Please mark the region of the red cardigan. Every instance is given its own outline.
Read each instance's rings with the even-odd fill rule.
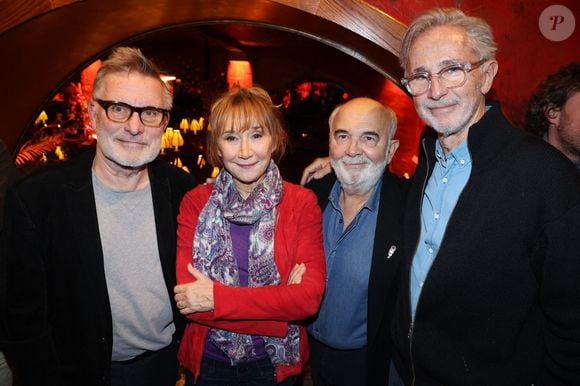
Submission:
[[[180,362],[197,378],[199,374],[201,361],[208,329],[212,327],[246,334],[282,337],[286,335],[288,322],[301,320],[315,314],[318,310],[325,287],[325,261],[322,238],[321,213],[314,193],[300,186],[284,182],[282,199],[277,209],[277,217],[274,247],[274,258],[283,283],[287,282],[290,271],[298,263],[305,263],[306,269],[301,284],[269,286],[253,288],[245,287],[231,287],[214,281],[214,312],[193,313],[187,316],[191,322],[187,324],[178,355]],[[193,239],[199,215],[209,199],[213,185],[200,185],[186,194],[181,203],[178,219],[177,266],[177,284],[189,283],[194,280],[187,270],[187,264],[192,262]],[[277,383],[290,376],[300,374],[308,355],[308,347],[305,327],[300,324],[300,361],[293,365],[279,365],[276,369]]]

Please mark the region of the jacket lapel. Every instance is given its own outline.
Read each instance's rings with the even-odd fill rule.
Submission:
[[[106,314],[110,314],[110,310],[104,270],[103,255],[100,236],[93,188],[91,167],[94,156],[94,150],[80,156],[78,162],[71,166],[68,180],[63,189],[64,200],[66,204],[67,216],[70,220],[70,242],[75,242],[80,253],[78,257],[78,264],[86,283],[88,294],[100,304]]]
[[[400,182],[387,171],[384,175],[382,184],[380,202],[375,234],[368,293],[368,342],[372,341],[377,333],[385,309],[385,298],[395,298],[388,293],[396,289],[397,277],[400,260],[403,252],[401,243],[402,217]]]
[[[176,241],[175,237],[176,233],[175,225],[176,215],[173,211],[170,185],[167,177],[160,168],[158,162],[153,162],[149,168],[149,175],[154,209],[156,233],[157,237],[159,254],[163,273],[166,285],[170,294],[172,294],[175,283],[175,245]]]

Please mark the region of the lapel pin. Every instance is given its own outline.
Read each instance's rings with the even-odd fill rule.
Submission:
[[[393,255],[395,252],[397,248],[395,245],[392,245],[389,249],[387,255],[387,259],[390,259]]]

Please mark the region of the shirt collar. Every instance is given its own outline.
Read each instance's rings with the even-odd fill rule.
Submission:
[[[443,148],[438,138],[436,144],[435,154],[438,162],[441,166],[445,168],[454,164],[456,164],[461,168],[465,167],[471,163],[471,157],[466,140],[445,155]]]
[[[383,177],[381,176],[378,181],[374,186],[372,194],[362,208],[365,208],[371,211],[371,212],[377,210],[380,202],[380,194],[379,194],[382,185]],[[341,185],[339,180],[337,179],[334,184],[328,198],[330,202],[335,209],[340,211],[340,201]]]

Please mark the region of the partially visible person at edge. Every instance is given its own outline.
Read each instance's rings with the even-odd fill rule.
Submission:
[[[394,358],[396,366],[405,383],[415,385],[580,385],[580,236],[580,176],[570,162],[558,151],[541,140],[511,126],[496,102],[486,103],[486,96],[498,71],[498,63],[495,58],[496,47],[490,26],[483,19],[467,16],[459,10],[435,8],[414,19],[403,37],[400,59],[405,75],[402,82],[412,96],[417,113],[437,135],[422,139],[420,161],[409,191],[404,227],[406,263],[403,268],[401,294],[393,319]]]
[[[4,141],[0,139],[0,236],[2,231],[4,200],[6,191],[16,180],[18,176],[18,171]],[[2,351],[2,347],[0,345],[0,385],[5,385],[7,386],[12,385],[13,379],[11,370]]]
[[[389,378],[389,366],[391,355],[390,323],[398,285],[398,274],[402,253],[402,215],[404,206],[401,180],[389,173],[387,166],[400,143],[394,137],[397,125],[396,113],[371,98],[354,98],[334,110],[329,119],[329,152],[333,173],[320,180],[314,180],[306,186],[313,189],[323,210],[323,234],[327,268],[327,287],[319,312],[308,329],[309,334],[312,377],[314,386],[333,385],[386,385]]]
[[[321,228],[321,213],[314,194],[305,188],[283,181],[274,160],[282,156],[287,140],[278,109],[273,104],[266,91],[257,87],[234,89],[214,103],[211,109],[206,150],[209,162],[223,167],[214,184],[200,186],[186,194],[181,205],[178,219],[177,282],[174,298],[182,313],[189,318],[179,352],[179,360],[187,369],[186,385],[231,385],[240,384],[263,385],[293,385],[307,360],[308,344],[303,319],[316,313],[324,291],[325,281],[325,267]]]
[[[21,386],[103,385],[124,386],[174,386],[177,379],[177,348],[184,321],[172,300],[175,277],[175,252],[178,208],[183,195],[196,185],[193,177],[179,169],[156,159],[160,150],[162,134],[168,122],[172,101],[170,92],[161,79],[158,68],[137,49],[121,47],[114,50],[97,73],[92,97],[88,105],[91,122],[98,138],[96,149],[55,167],[45,167],[14,185],[7,195],[2,247],[0,316],[3,329],[1,341]]]
[[[579,172],[580,170],[580,62],[572,62],[549,76],[537,87],[528,104],[526,115],[525,129],[541,137],[560,151],[573,162]]]

